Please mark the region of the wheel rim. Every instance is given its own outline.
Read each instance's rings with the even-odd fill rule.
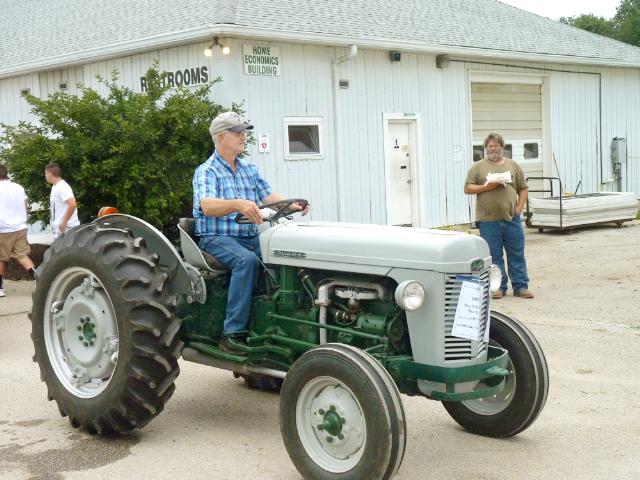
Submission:
[[[516,374],[511,358],[506,368],[512,373],[506,377],[504,386],[502,390],[494,395],[487,397],[471,400],[461,402],[470,410],[477,414],[489,416],[498,414],[505,410],[512,402],[515,394],[517,381]],[[490,345],[498,347],[502,347],[496,342],[491,340]],[[476,388],[485,388],[486,384],[482,383]]]
[[[366,444],[366,423],[362,409],[356,397],[348,387],[334,377],[322,376],[311,380],[304,386],[299,395],[296,406],[296,426],[300,440],[306,452],[317,465],[330,473],[342,473],[348,471],[357,465],[363,454]]]
[[[57,378],[68,391],[80,398],[93,398],[103,392],[112,378],[118,359],[118,335],[117,318],[111,301],[101,281],[88,269],[73,267],[62,271],[52,283],[48,292],[44,312],[44,340],[49,359]]]

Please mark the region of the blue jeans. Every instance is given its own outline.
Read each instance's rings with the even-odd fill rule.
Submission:
[[[245,331],[249,321],[253,290],[259,272],[261,255],[258,237],[202,236],[199,241],[199,247],[214,256],[231,271],[231,277],[228,296],[226,315],[224,323],[223,334]]]
[[[476,222],[479,228],[481,237],[488,243],[493,263],[499,267],[502,273],[501,291],[506,292],[507,288],[507,281],[510,277],[512,287],[514,292],[527,289],[529,280],[524,252],[525,238],[520,215],[515,215],[511,221],[486,221]],[[508,278],[505,268],[503,254],[503,250],[506,251],[508,267]]]

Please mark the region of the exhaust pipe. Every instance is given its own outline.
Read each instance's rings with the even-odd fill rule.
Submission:
[[[245,362],[239,363],[214,357],[201,352],[191,347],[185,347],[182,352],[182,358],[188,361],[227,370],[243,375],[256,374],[264,375],[284,379],[288,372],[269,368],[249,365]]]

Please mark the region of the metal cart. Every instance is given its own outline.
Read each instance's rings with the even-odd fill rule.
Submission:
[[[587,222],[580,224],[576,224],[573,222],[569,225],[566,219],[567,218],[566,205],[567,201],[573,201],[601,196],[613,195],[610,193],[591,193],[576,195],[565,196],[562,182],[559,177],[539,176],[526,177],[527,183],[530,180],[542,180],[543,184],[541,189],[529,190],[530,193],[549,193],[550,197],[545,197],[546,200],[558,200],[558,212],[559,220],[558,225],[536,224],[533,212],[530,207],[529,198],[527,199],[525,217],[525,223],[528,228],[537,228],[539,232],[543,232],[545,229],[549,230],[572,231],[583,226],[614,223],[620,228],[624,222],[634,220],[636,216],[631,216],[628,218],[619,218],[608,220]],[[545,182],[548,182],[548,188],[545,188]],[[557,190],[553,188],[557,185]]]

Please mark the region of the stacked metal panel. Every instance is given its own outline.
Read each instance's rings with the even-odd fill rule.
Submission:
[[[599,223],[606,223],[610,222],[617,223],[627,220],[635,219],[638,212],[638,202],[634,192],[603,192],[595,193],[558,197],[530,198],[530,209],[532,213],[529,224],[532,227],[566,228]]]

